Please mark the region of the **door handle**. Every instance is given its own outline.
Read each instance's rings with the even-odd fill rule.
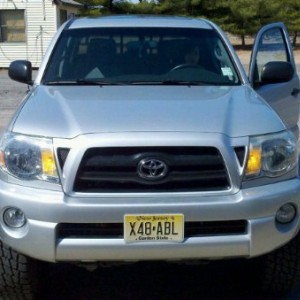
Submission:
[[[296,96],[300,93],[300,89],[296,88],[294,88],[291,93],[292,96]]]

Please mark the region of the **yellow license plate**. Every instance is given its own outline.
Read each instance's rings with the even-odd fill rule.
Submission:
[[[152,215],[144,214],[146,215],[140,214],[142,215],[124,215],[124,239],[126,243],[135,242],[182,242],[184,238],[184,216],[181,214],[160,214]]]

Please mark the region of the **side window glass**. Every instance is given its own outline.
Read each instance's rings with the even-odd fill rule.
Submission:
[[[273,61],[284,61],[286,62],[290,60],[288,53],[287,47],[285,41],[281,28],[272,28],[263,33],[260,40],[257,53],[255,70],[254,75],[254,84],[260,84],[261,73],[263,68],[266,63]]]

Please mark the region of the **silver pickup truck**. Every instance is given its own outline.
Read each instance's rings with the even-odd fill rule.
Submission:
[[[265,289],[282,293],[294,286],[300,277],[300,239],[299,235],[300,185],[298,174],[298,154],[299,80],[287,31],[282,23],[270,24],[261,29],[257,35],[247,76],[227,37],[218,26],[206,20],[175,17],[116,16],[111,17],[72,19],[66,22],[56,34],[44,58],[36,79],[32,81],[31,63],[25,60],[12,62],[8,72],[12,79],[31,85],[30,90],[13,117],[2,137],[0,147],[0,285],[3,297],[30,299],[36,296],[41,262],[69,262],[81,264],[93,264],[150,260],[180,261],[243,258],[260,262],[258,271]]]

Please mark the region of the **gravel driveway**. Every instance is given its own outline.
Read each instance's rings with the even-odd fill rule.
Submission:
[[[26,93],[27,87],[26,85],[18,83],[9,79],[7,74],[7,70],[0,70],[0,130],[1,132],[9,121],[16,108],[19,104]]]

